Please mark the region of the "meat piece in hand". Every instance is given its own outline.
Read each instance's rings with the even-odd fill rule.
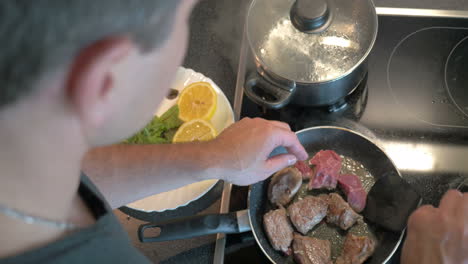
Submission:
[[[360,217],[349,205],[348,203],[344,201],[340,195],[336,193],[331,193],[328,197],[328,211],[326,219],[328,223],[334,224],[340,227],[341,229],[346,230],[353,226]]]
[[[268,188],[268,197],[271,203],[279,206],[283,206],[289,203],[300,188],[302,183],[302,177],[300,172],[295,168],[290,168],[290,167],[279,171],[273,175]]]
[[[343,174],[345,175],[340,175],[338,179],[338,183],[340,187],[343,191],[347,197],[347,201],[354,210],[359,213],[364,209],[366,205],[367,193],[363,188],[359,177],[353,174]]]
[[[264,215],[263,220],[265,231],[273,248],[276,250],[282,251],[286,254],[291,254],[289,249],[293,236],[293,229],[289,222],[286,212],[285,208],[280,208],[269,212]]]
[[[346,238],[341,256],[336,260],[336,264],[361,264],[365,262],[374,252],[376,245],[375,241],[369,237],[365,236],[357,236],[349,233]]]
[[[310,167],[306,162],[302,161],[298,161],[294,166],[296,168],[301,172],[303,179],[304,180],[308,180],[312,177],[313,173],[312,169]]]
[[[293,255],[296,262],[300,264],[332,264],[331,257],[331,251],[330,242],[326,240],[322,240],[310,237],[306,237],[295,233],[292,247],[293,249]]]
[[[336,152],[329,150],[321,150],[308,162],[313,166],[314,164],[313,175],[309,183],[309,189],[320,189],[324,188],[330,190],[335,189],[337,184],[337,179],[338,179],[342,164],[342,160],[340,156]]]
[[[308,196],[292,204],[288,208],[288,213],[293,224],[299,232],[305,235],[310,230],[324,219],[327,214],[328,204],[326,199],[322,199],[321,197]]]

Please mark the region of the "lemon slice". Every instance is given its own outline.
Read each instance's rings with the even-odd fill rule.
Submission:
[[[179,117],[182,121],[187,122],[191,120],[198,119],[210,120],[213,116],[216,110],[217,104],[217,94],[213,87],[207,82],[197,82],[189,85],[182,91],[178,101],[179,111]]]
[[[179,128],[174,136],[173,141],[175,143],[187,142],[200,141],[207,141],[212,139],[216,137],[217,133],[215,129],[210,122],[202,119],[196,119],[185,123]]]

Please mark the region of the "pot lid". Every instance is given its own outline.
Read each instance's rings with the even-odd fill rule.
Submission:
[[[266,70],[285,79],[301,83],[320,83],[334,80],[347,75],[364,61],[372,48],[377,34],[377,17],[375,8],[371,0],[254,0],[251,4],[247,18],[247,37],[258,62]]]

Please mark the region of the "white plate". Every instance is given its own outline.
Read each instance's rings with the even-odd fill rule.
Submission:
[[[129,207],[138,210],[149,212],[162,212],[168,210],[173,210],[179,207],[184,206],[201,197],[205,194],[216,184],[218,180],[209,180],[195,183],[170,191],[151,196],[127,205]],[[202,74],[186,68],[180,67],[177,72],[175,80],[172,88],[181,91],[188,85],[194,82],[198,82],[202,81],[210,83],[216,91],[218,95],[217,109],[211,121],[216,130],[219,132],[226,128],[234,122],[234,115],[233,110],[228,100],[222,91],[213,81]],[[156,115],[160,116],[176,103],[178,98],[172,100],[164,99],[156,113]]]

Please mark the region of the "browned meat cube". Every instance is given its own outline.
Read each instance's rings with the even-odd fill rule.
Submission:
[[[360,217],[349,205],[348,203],[344,201],[340,195],[335,193],[331,193],[328,197],[328,205],[327,222],[339,226],[341,229],[346,230],[353,226]]]
[[[331,257],[331,249],[330,242],[326,240],[322,240],[310,237],[306,237],[295,233],[293,242],[292,246],[293,250],[293,255],[296,262],[300,264],[332,264]]]
[[[376,246],[376,242],[372,238],[364,236],[357,236],[349,233],[346,238],[343,248],[342,255],[336,260],[336,264],[361,264],[365,262],[374,252]]]
[[[268,197],[271,203],[279,206],[283,206],[289,203],[300,188],[302,183],[302,175],[297,168],[289,167],[277,172],[273,175],[268,188]]]
[[[288,213],[290,217],[291,221],[298,231],[305,235],[309,231],[316,225],[322,221],[327,214],[328,204],[326,200],[319,197],[308,196],[292,204],[288,208]]]
[[[288,254],[289,249],[291,242],[293,238],[293,229],[289,222],[286,212],[284,208],[273,210],[265,214],[263,220],[265,230],[271,244],[274,249],[284,252],[286,254]]]

